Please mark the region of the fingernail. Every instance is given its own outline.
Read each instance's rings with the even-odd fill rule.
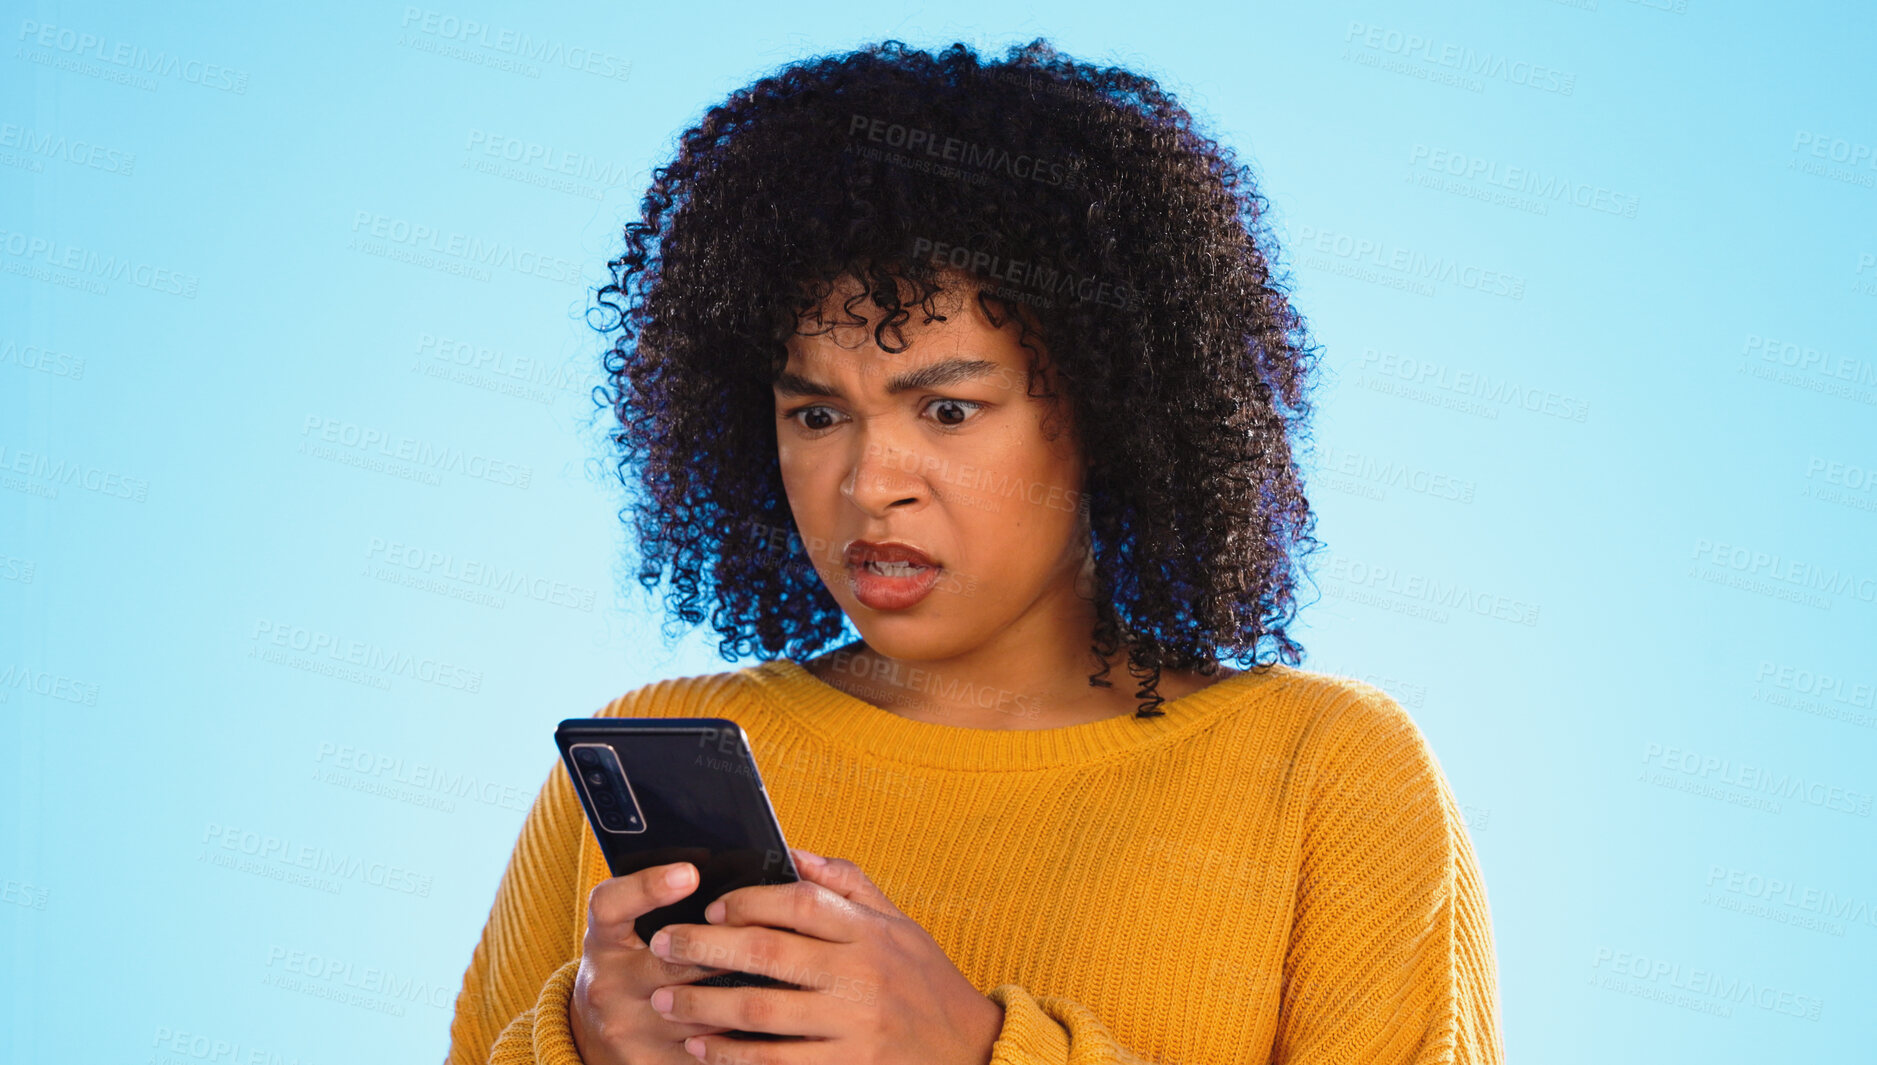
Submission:
[[[687,1052],[700,1060],[705,1058],[705,1049],[703,1041],[700,1037],[689,1037],[684,1042],[684,1046]]]
[[[650,950],[659,957],[665,957],[669,944],[669,936],[667,930],[661,929],[654,934],[649,944]]]
[[[662,987],[655,990],[650,999],[650,1004],[654,1010],[662,1015],[668,1014],[672,1005],[674,994],[670,988]]]
[[[704,913],[706,920],[711,923],[717,923],[723,919],[727,905],[720,899],[709,904]]]
[[[791,848],[792,853],[796,856],[797,861],[811,868],[818,868],[826,864],[825,858],[808,852]]]
[[[676,888],[688,886],[691,882],[694,868],[688,863],[680,863],[669,869],[665,877],[667,884],[671,887]]]

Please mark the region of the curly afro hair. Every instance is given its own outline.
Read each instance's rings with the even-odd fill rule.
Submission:
[[[1307,441],[1317,348],[1290,302],[1252,170],[1194,127],[1192,115],[1147,76],[1074,61],[1039,38],[991,63],[960,42],[931,55],[890,40],[845,54],[798,61],[735,92],[682,134],[674,158],[657,169],[588,321],[613,340],[595,401],[617,420],[607,428],[619,481],[639,496],[618,511],[639,542],[638,580],[649,592],[669,573],[668,613],[693,627],[709,615],[723,657],[808,658],[844,637],[848,620],[804,555],[779,472],[771,384],[836,278],[851,276],[885,315],[873,334],[883,350],[898,351],[905,283],[930,322],[933,295],[963,277],[993,325],[1016,317],[1037,383],[1037,335],[1070,398],[1090,464],[1085,492],[1099,616],[1091,648],[1104,663],[1125,645],[1145,717],[1159,714],[1162,667],[1216,675],[1220,658],[1264,669],[1276,655],[1295,666],[1303,649],[1287,634],[1304,557],[1320,547],[1293,450]],[[1111,686],[1105,664],[1089,683]]]

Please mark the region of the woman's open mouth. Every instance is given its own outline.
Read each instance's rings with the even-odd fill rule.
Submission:
[[[881,611],[906,609],[923,600],[938,582],[942,567],[920,551],[906,545],[892,544],[873,544],[857,540],[847,550],[847,568],[854,596],[870,608]]]

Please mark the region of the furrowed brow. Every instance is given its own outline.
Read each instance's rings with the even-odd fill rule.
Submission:
[[[838,398],[840,393],[834,388],[793,372],[785,370],[779,374],[773,383],[774,390],[779,397],[825,397]]]
[[[890,395],[908,391],[940,387],[997,373],[1002,368],[995,362],[983,359],[947,359],[896,375],[887,381],[886,390]],[[839,398],[842,394],[837,388],[789,371],[782,371],[773,383],[774,392],[783,397],[822,397]]]

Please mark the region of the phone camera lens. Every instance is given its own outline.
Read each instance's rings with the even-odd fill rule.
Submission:
[[[593,767],[599,765],[599,757],[595,751],[587,747],[581,747],[574,752],[575,760],[584,766]]]

